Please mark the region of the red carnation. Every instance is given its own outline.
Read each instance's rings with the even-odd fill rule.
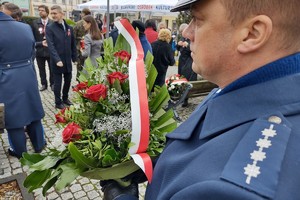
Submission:
[[[97,84],[92,86],[87,89],[85,95],[84,93],[84,97],[87,97],[85,98],[92,100],[90,101],[98,102],[101,96],[104,100],[106,97],[107,93],[107,89],[105,85],[101,84]]]
[[[65,127],[65,128],[62,133],[63,142],[67,144],[72,141],[75,141],[80,139],[81,138],[81,134],[80,133],[81,129],[79,125],[73,122],[69,124]]]
[[[88,85],[88,83],[86,82],[82,82],[78,83],[74,88],[73,86],[73,91],[78,92],[81,90],[83,90],[87,89]]]
[[[107,74],[107,78],[110,84],[112,85],[115,81],[117,79],[118,79],[120,83],[124,83],[125,81],[128,77],[128,75],[126,74],[124,74],[120,72],[114,72],[112,73],[108,75]]]
[[[121,59],[122,61],[128,63],[131,57],[131,56],[127,51],[123,50],[120,51],[115,53],[114,56]]]

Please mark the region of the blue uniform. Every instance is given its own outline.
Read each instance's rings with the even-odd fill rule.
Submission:
[[[2,12],[0,12],[0,102],[5,103],[5,128],[7,129],[10,143],[14,151],[19,155],[26,150],[26,140],[24,132],[24,126],[28,126],[30,138],[36,151],[40,151],[44,145],[44,137],[41,122],[39,121],[43,118],[44,113],[38,89],[38,85],[32,59],[34,52],[35,41],[30,26],[16,21]]]
[[[245,76],[231,84],[218,93],[214,90],[207,98],[193,113],[188,120],[172,133],[168,135],[168,144],[155,166],[153,180],[146,190],[146,199],[158,199],[163,200],[172,199],[177,200],[190,199],[210,199],[235,200],[258,199],[295,200],[300,198],[300,172],[299,168],[300,158],[300,95],[299,91],[300,81],[300,53],[279,60],[265,66]]]
[[[147,186],[145,200],[256,200],[263,199],[286,200],[300,200],[300,144],[300,94],[299,90],[300,82],[300,54],[295,54],[276,61],[254,71],[234,82],[221,91],[213,90],[184,123],[173,132],[167,135],[168,142],[166,147],[155,165],[152,183]],[[135,197],[125,195],[117,200],[136,199]]]

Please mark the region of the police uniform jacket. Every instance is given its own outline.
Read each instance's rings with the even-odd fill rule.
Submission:
[[[35,41],[30,26],[16,21],[2,12],[0,12],[0,102],[5,104],[5,129],[21,128],[29,124],[33,121],[39,120],[44,117],[44,112],[40,98],[36,76],[32,59],[34,52]]]
[[[53,70],[53,73],[70,73],[72,70],[72,61],[75,62],[76,60],[76,47],[75,40],[72,27],[70,26],[64,21],[65,29],[65,31],[63,25],[58,23],[59,22],[54,22],[48,25],[46,29],[46,38],[50,54],[50,64]],[[63,63],[63,67],[59,67],[55,64],[60,61],[64,62]]]
[[[46,47],[42,45],[42,41],[46,39],[46,32],[45,34],[46,26],[42,23],[42,19],[40,18],[38,19],[37,19],[32,22],[32,26],[31,26],[34,37],[36,41],[36,57],[50,57],[48,47]],[[47,25],[51,23],[52,23],[52,19],[51,21],[48,17]]]
[[[154,169],[153,182],[147,186],[145,199],[150,200],[197,200],[258,200],[262,199],[289,200],[300,200],[300,169],[300,94],[299,90],[300,82],[300,54],[296,54],[278,60],[254,71],[234,82],[219,92],[213,91],[192,114],[187,120],[172,133],[167,136],[168,142]]]

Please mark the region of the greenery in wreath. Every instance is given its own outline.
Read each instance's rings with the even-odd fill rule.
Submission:
[[[75,93],[74,104],[56,114],[56,123],[63,127],[62,136],[62,148],[48,148],[45,152],[38,154],[32,154],[24,153],[21,162],[24,165],[28,166],[30,171],[24,182],[24,186],[31,192],[38,188],[42,188],[43,196],[53,185],[58,191],[66,187],[79,176],[83,176],[93,179],[104,180],[111,179],[118,180],[140,169],[133,161],[128,151],[131,145],[131,118],[130,95],[128,64],[130,57],[130,45],[121,34],[114,46],[111,38],[104,39],[104,57],[97,59],[98,67],[93,66],[89,58],[86,62],[86,67],[84,72],[79,76],[80,83],[76,85],[73,89]],[[146,82],[147,87],[150,123],[150,133],[149,144],[147,152],[150,157],[157,157],[163,150],[165,143],[165,135],[176,128],[177,124],[173,118],[173,114],[172,110],[166,111],[163,109],[167,104],[169,100],[169,94],[166,86],[160,87],[154,85],[157,74],[156,70],[152,63],[153,57],[149,52],[145,60]]]

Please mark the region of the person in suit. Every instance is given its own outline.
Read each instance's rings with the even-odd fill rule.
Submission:
[[[64,14],[62,9],[59,5],[55,5],[51,7],[51,11],[50,13],[54,22],[48,25],[46,29],[46,39],[50,54],[50,65],[52,69],[54,78],[54,84],[55,106],[56,108],[61,109],[65,108],[65,104],[66,106],[72,105],[72,102],[68,99],[69,95],[68,95],[70,87],[72,76],[72,61],[76,63],[76,44],[74,35],[72,27],[67,24],[64,19]],[[62,80],[64,77],[64,81],[63,90],[62,87]],[[62,95],[61,94],[61,89],[62,89]]]
[[[174,56],[174,54],[171,47],[169,43],[171,39],[171,31],[167,29],[161,29],[159,32],[158,36],[158,40],[154,42],[151,44],[154,58],[153,63],[158,73],[158,74],[155,81],[155,85],[163,86],[165,84],[165,80],[168,67],[174,65],[175,61]]]
[[[36,152],[41,152],[45,145],[45,139],[44,132],[41,120],[44,116],[44,112],[40,96],[33,62],[35,41],[30,26],[26,24],[17,22],[11,17],[0,11],[0,65],[0,102],[5,104],[5,127],[7,131],[10,147],[8,150],[9,155],[19,158],[21,157],[23,152],[27,152],[26,141],[26,136],[24,130],[25,125],[28,130],[28,135],[35,151]]]
[[[183,32],[183,37],[190,39],[190,47],[193,60],[192,69],[207,80],[218,85],[202,102],[185,122],[167,136],[167,143],[165,148],[155,164],[152,181],[147,185],[145,200],[278,200],[298,200],[300,196],[300,173],[299,169],[300,159],[300,94],[299,90],[300,82],[300,28],[299,24],[300,16],[300,0],[294,0],[228,0],[180,0],[171,11],[191,10],[192,21]],[[135,194],[137,187],[133,188],[133,184],[126,188],[118,187],[117,182],[110,182],[104,189],[104,200],[136,199]]]
[[[92,16],[88,15],[84,17],[83,18],[83,26],[86,32],[86,34],[84,37],[84,48],[82,48],[80,49],[82,56],[86,58],[89,57],[90,57],[91,60],[93,65],[97,67],[98,65],[96,59],[97,58],[101,57],[101,50],[103,43],[103,37],[99,29],[96,21]]]
[[[49,78],[51,90],[54,91],[54,85],[53,74],[52,70],[50,66],[50,56],[48,48],[46,45],[46,35],[45,30],[46,32],[46,26],[52,22],[53,21],[48,18],[49,13],[49,9],[47,6],[43,5],[39,5],[38,8],[40,18],[37,19],[32,22],[32,29],[36,42],[36,59],[39,71],[40,79],[42,87],[41,86],[40,91],[43,91],[47,89],[48,85],[46,73],[46,62],[47,62],[49,69]]]

